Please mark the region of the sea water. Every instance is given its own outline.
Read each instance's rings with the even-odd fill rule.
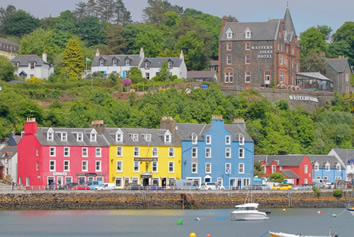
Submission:
[[[188,237],[193,232],[199,237],[206,237],[209,233],[210,237],[251,237],[270,236],[265,234],[268,231],[324,236],[329,234],[330,230],[338,233],[340,237],[354,237],[354,217],[344,209],[269,209],[271,213],[268,220],[256,221],[230,221],[229,219],[232,209],[183,210],[78,210],[72,211],[68,210],[62,211],[0,211],[0,236],[113,236],[136,237]]]

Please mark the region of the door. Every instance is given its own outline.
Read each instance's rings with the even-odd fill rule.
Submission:
[[[161,185],[162,187],[166,187],[166,182],[167,184],[166,178],[161,178]]]
[[[149,178],[144,178],[143,181],[143,186],[148,186],[149,184]]]
[[[63,177],[62,176],[58,176],[57,179],[57,185],[58,187],[62,185],[63,185]]]

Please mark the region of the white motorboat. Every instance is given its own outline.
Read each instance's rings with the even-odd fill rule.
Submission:
[[[247,203],[243,204],[234,206],[237,208],[235,210],[231,212],[231,219],[236,221],[247,220],[262,220],[269,219],[269,218],[265,212],[259,211],[257,210],[259,205],[258,203]]]
[[[271,237],[335,237],[339,236],[335,233],[333,235],[327,236],[317,236],[309,235],[295,234],[291,234],[280,232],[269,232],[270,236]]]

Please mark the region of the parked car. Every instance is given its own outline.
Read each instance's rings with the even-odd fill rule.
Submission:
[[[310,184],[300,184],[302,185],[298,185],[293,188],[295,190],[312,190],[312,185]]]
[[[271,189],[269,185],[263,184],[261,186],[262,190],[270,190]]]
[[[271,190],[292,190],[293,188],[293,186],[289,184],[279,184],[277,185],[272,187]]]
[[[67,190],[78,185],[78,183],[71,182],[73,183],[68,183],[60,186],[59,189],[62,190]]]
[[[87,186],[82,184],[77,184],[79,185],[74,186],[68,189],[71,190],[90,190],[90,187]]]
[[[116,189],[116,185],[113,183],[104,183],[104,184],[103,186],[99,186],[95,187],[95,190],[112,190]]]
[[[130,183],[124,187],[126,188],[124,189],[133,190],[145,190],[145,187],[136,183]]]
[[[327,189],[333,189],[334,188],[334,184],[330,182],[326,182],[325,184],[324,182],[324,188]]]
[[[204,182],[206,183],[202,183],[201,186],[201,190],[225,190],[224,186],[221,185],[217,183],[213,182]]]
[[[148,190],[164,190],[164,187],[161,187],[157,185],[149,185],[148,188]]]
[[[88,182],[87,182],[86,186],[87,186],[92,190],[93,190],[97,187],[105,185],[104,184],[104,182],[102,181],[90,181]]]
[[[176,180],[175,186],[170,187],[170,189],[187,190],[198,190],[200,189],[199,185],[192,180]]]
[[[244,186],[240,189],[245,190],[262,190],[262,189],[261,185],[251,185],[249,186]]]

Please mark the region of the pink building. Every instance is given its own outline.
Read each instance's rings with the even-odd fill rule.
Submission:
[[[58,128],[38,127],[35,118],[28,118],[24,126],[24,134],[18,146],[18,178],[17,182],[26,186],[39,186],[52,185],[53,181],[57,185],[61,185],[72,182],[83,183],[93,180],[97,180],[108,181],[109,175],[109,144],[103,135],[104,129],[103,121],[93,121],[90,128]]]

